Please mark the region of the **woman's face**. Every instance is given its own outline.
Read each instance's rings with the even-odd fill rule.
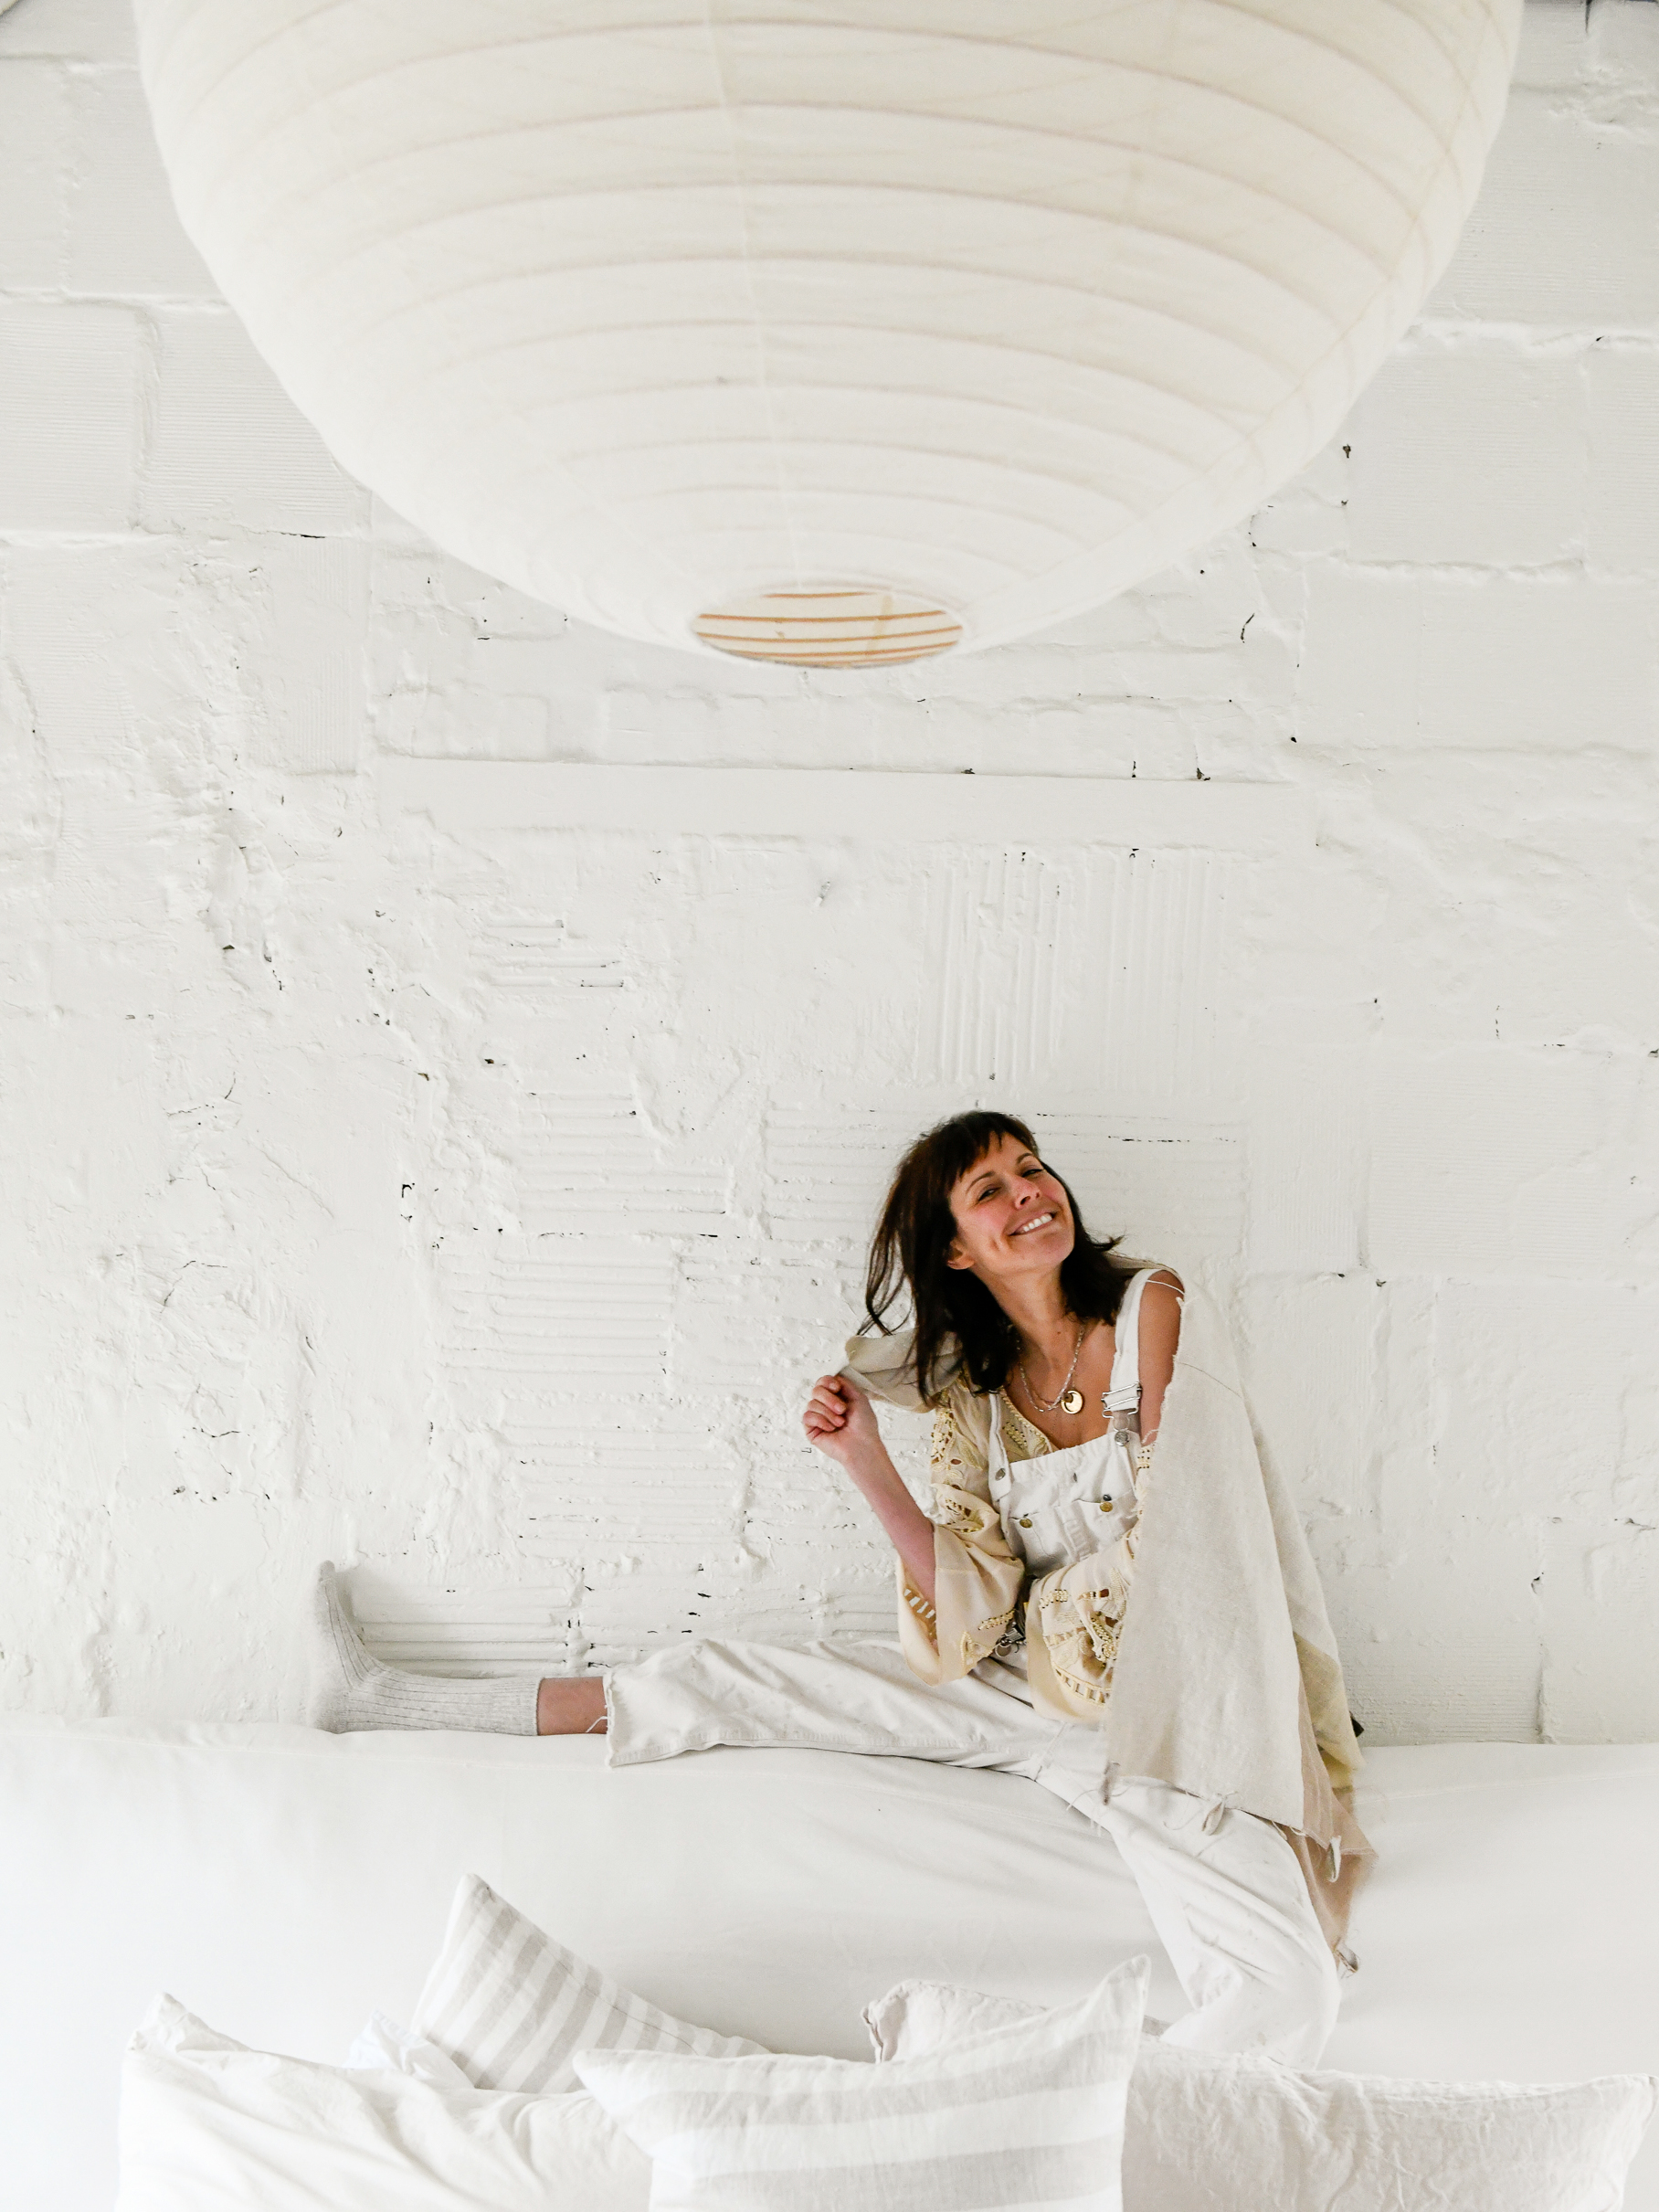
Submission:
[[[1031,1149],[1006,1133],[952,1188],[949,1201],[957,1230],[947,1257],[950,1266],[973,1272],[993,1288],[996,1282],[1053,1273],[1073,1252],[1075,1224],[1063,1188]]]

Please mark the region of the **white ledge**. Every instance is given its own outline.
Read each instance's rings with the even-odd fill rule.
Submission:
[[[486,829],[607,831],[655,837],[684,835],[882,841],[1187,847],[1284,853],[1313,847],[1313,813],[1308,795],[1292,785],[819,768],[657,767],[382,757],[376,775],[382,816],[421,813],[445,831]]]

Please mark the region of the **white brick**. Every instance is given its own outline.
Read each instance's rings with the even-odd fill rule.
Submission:
[[[1355,1267],[1359,1254],[1363,1115],[1359,1056],[1353,1052],[1313,1051],[1278,1049],[1254,1058],[1251,1085],[1247,1262],[1253,1271],[1326,1275]]]
[[[55,287],[61,279],[67,217],[66,182],[69,123],[68,85],[61,69],[47,64],[0,59],[0,147],[5,154],[5,189],[0,194],[0,290],[26,291]]]
[[[1352,448],[1348,550],[1356,561],[1466,564],[1512,567],[1559,562],[1580,545],[1583,533],[1586,451],[1585,389],[1579,360],[1534,357],[1487,344],[1397,352],[1363,397],[1342,433]]]
[[[1411,573],[1358,572],[1338,565],[1320,564],[1311,570],[1296,706],[1295,735],[1302,745],[1345,747],[1407,746],[1417,742],[1421,642],[1421,585]]]
[[[1357,1572],[1352,1579],[1345,1669],[1352,1704],[1368,1730],[1367,1743],[1485,1741],[1531,1741],[1537,1738],[1544,1670],[1544,1619],[1535,1582],[1543,1566],[1540,1540],[1532,1531],[1455,1531],[1432,1519],[1421,1527],[1419,1541],[1386,1568]],[[1415,1470],[1419,1495],[1432,1498],[1439,1468],[1427,1460]]]
[[[1575,88],[1582,83],[1589,64],[1590,39],[1583,0],[1529,0],[1524,10],[1513,82],[1517,87],[1553,90]]]
[[[1659,972],[1651,956],[1654,924],[1632,894],[1651,871],[1651,829],[1643,801],[1652,769],[1644,757],[1590,745],[1565,768],[1559,755],[1539,751],[1505,756],[1500,765],[1463,754],[1423,752],[1376,788],[1373,833],[1390,836],[1413,855],[1416,890],[1391,897],[1368,973],[1389,1024],[1424,1043],[1485,1036],[1506,1044],[1569,1045],[1615,1054],[1644,1053],[1659,1032]]]
[[[1439,1499],[1455,1519],[1502,1528],[1530,1521],[1541,1529],[1564,1520],[1596,1525],[1611,1519],[1611,1487],[1619,1465],[1622,1426],[1621,1394],[1603,1387],[1602,1362],[1640,1373],[1659,1304],[1655,1292],[1603,1281],[1446,1285],[1440,1293],[1435,1341],[1435,1395],[1441,1413],[1436,1448]]]
[[[1203,714],[1147,701],[1115,701],[1095,705],[1083,714],[1075,703],[1041,706],[1031,713],[1029,726],[1033,756],[1043,762],[1045,771],[1187,780],[1195,776],[1200,757],[1199,746],[1216,742],[1215,732],[1205,729]],[[991,770],[1001,743],[995,722],[977,732],[978,758],[972,764]]]
[[[1490,932],[1486,980],[1495,1007],[1495,1032],[1506,1043],[1580,1044],[1618,1053],[1651,1053],[1659,1036],[1659,966],[1654,958],[1654,915],[1644,910],[1639,887],[1654,878],[1654,844],[1636,787],[1648,771],[1644,764],[1590,757],[1580,766],[1571,809],[1559,809],[1559,791],[1537,788],[1509,852],[1548,852],[1548,861],[1537,869],[1534,894],[1522,911],[1504,914],[1504,927]],[[1551,796],[1559,808],[1553,835],[1549,826]],[[1491,953],[1499,955],[1499,973],[1493,977]]]
[[[182,530],[234,524],[255,530],[291,529],[320,534],[366,528],[368,495],[333,462],[319,437],[293,407],[230,312],[163,310],[154,317],[161,346],[154,421],[145,459],[141,518],[148,528]]]
[[[1426,743],[1477,746],[1554,746],[1569,753],[1591,745],[1646,753],[1654,744],[1659,704],[1659,601],[1647,587],[1579,580],[1497,577],[1472,585],[1434,578],[1422,586],[1422,635],[1418,721]]]
[[[1599,1476],[1551,1531],[1543,1591],[1547,1639],[1544,1720],[1547,1733],[1569,1741],[1645,1741],[1659,1731],[1659,1396],[1648,1355],[1657,1321],[1650,1291],[1604,1344],[1585,1347],[1579,1371],[1592,1391],[1607,1351],[1623,1356],[1622,1378],[1600,1392],[1607,1413],[1598,1427],[1607,1439]]]
[[[298,773],[328,773],[352,769],[359,759],[367,729],[365,668],[368,592],[368,547],[361,541],[280,535],[265,538],[253,555],[239,554],[231,573],[242,598],[231,619],[242,640],[241,677],[247,705],[247,743],[250,758]]]
[[[835,1355],[835,1339],[824,1327],[824,1282],[821,1273],[802,1261],[781,1262],[767,1242],[741,1240],[728,1233],[703,1236],[690,1245],[682,1260],[675,1312],[674,1368],[678,1389],[701,1395],[716,1423],[727,1414],[733,1391],[758,1397],[773,1393],[787,1377],[793,1390],[807,1386]],[[804,1339],[808,1359],[800,1362],[798,1350]]]
[[[59,784],[95,786],[105,779],[123,789],[150,733],[165,734],[169,759],[189,749],[206,720],[200,693],[210,693],[228,676],[234,646],[192,631],[188,612],[192,586],[179,548],[137,538],[88,546],[15,549],[9,557],[4,601],[0,603],[0,640],[36,715],[42,746]],[[102,851],[100,864],[125,867],[129,855]]]
[[[132,519],[146,344],[143,323],[130,311],[104,306],[0,305],[0,420],[7,427],[0,450],[0,529],[75,533],[123,529]]]
[[[1235,1306],[1241,1368],[1254,1420],[1276,1469],[1296,1497],[1305,1519],[1341,1524],[1323,1529],[1328,1542],[1363,1529],[1373,1507],[1375,1442],[1379,1428],[1395,1409],[1387,1402],[1388,1291],[1362,1272],[1294,1279],[1257,1279],[1247,1285]]]
[[[1346,429],[1317,458],[1280,490],[1249,519],[1250,544],[1264,552],[1300,555],[1345,553],[1347,546],[1348,471]]]
[[[1645,753],[1653,745],[1659,698],[1659,633],[1654,593],[1644,586],[1572,576],[1462,577],[1320,568],[1312,574],[1297,719],[1302,742],[1348,747],[1439,746],[1510,749],[1548,746],[1569,750],[1591,745]]]
[[[184,296],[217,297],[217,287],[180,225],[154,141],[148,111],[136,72],[114,71],[78,77],[74,94],[74,125],[78,144],[77,173],[70,196],[67,283],[70,291],[108,297]]]
[[[1652,1741],[1659,1732],[1659,1528],[1624,1519],[1588,1539],[1579,1530],[1552,1532],[1540,1591],[1546,1642],[1540,1718],[1545,1739],[1559,1741]]]
[[[1589,555],[1595,567],[1659,577],[1659,344],[1637,346],[1597,346],[1590,351],[1586,364],[1590,443]]]
[[[1594,74],[1596,90],[1613,103],[1627,99],[1633,107],[1653,104],[1654,89],[1659,86],[1659,21],[1647,5],[1593,6],[1586,11],[1590,65]],[[1538,11],[1538,0],[1531,0],[1526,13],[1529,18]],[[1569,7],[1576,6],[1576,0],[1566,0]]]
[[[1364,947],[1373,947],[1389,916],[1388,885],[1355,860],[1379,832],[1378,806],[1367,781],[1347,795],[1354,808],[1333,803],[1322,810],[1318,852],[1303,867],[1275,871],[1272,895],[1259,881],[1252,890],[1255,911],[1242,928],[1249,965],[1238,989],[1251,1009],[1243,1025],[1252,1073],[1249,1077],[1252,1099],[1263,1061],[1275,1054],[1293,1064],[1310,1058],[1316,1063],[1369,1042],[1377,1032],[1377,979]]]
[[[13,56],[59,58],[83,62],[130,63],[135,58],[134,11],[127,0],[26,0],[0,17],[0,58]]]
[[[1659,132],[1600,122],[1539,92],[1517,89],[1512,95],[1477,202],[1449,268],[1427,305],[1427,314],[1438,317],[1604,331],[1659,331],[1659,226],[1650,217],[1659,199]]]
[[[1368,1257],[1376,1272],[1552,1278],[1619,1275],[1630,1265],[1628,1243],[1637,1212],[1624,1153],[1616,1147],[1618,1089],[1611,1064],[1592,1055],[1469,1046],[1423,1057],[1391,1053],[1377,1065],[1371,1093],[1371,1170]]]

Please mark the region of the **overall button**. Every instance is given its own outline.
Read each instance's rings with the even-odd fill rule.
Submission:
[[[1114,1501],[1110,1497],[1099,1499],[1099,1509],[1104,1512],[1110,1512],[1115,1509]]]
[[[1019,1517],[1019,1524],[1021,1528],[1030,1529],[1032,1525],[1032,1519],[1030,1515]]]

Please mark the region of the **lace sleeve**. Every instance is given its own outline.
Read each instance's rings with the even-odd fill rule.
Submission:
[[[989,1494],[984,1447],[953,1390],[935,1413],[930,1447],[931,1517],[935,1523],[935,1603],[930,1608],[900,1563],[900,1641],[911,1667],[923,1680],[935,1684],[961,1678],[994,1650],[1011,1625],[1024,1581],[1024,1564],[1009,1551]]]

